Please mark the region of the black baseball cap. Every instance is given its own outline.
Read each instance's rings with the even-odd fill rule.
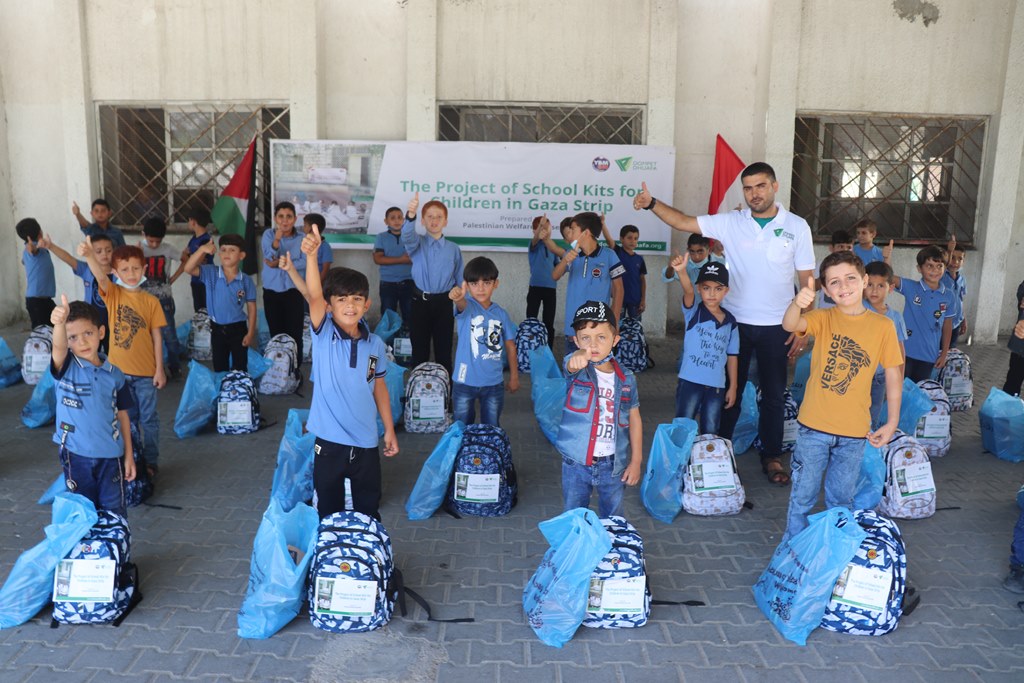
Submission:
[[[724,264],[716,262],[710,261],[702,266],[696,279],[696,284],[707,281],[711,282],[715,282],[727,287],[729,286],[729,275],[728,270]]]
[[[604,322],[609,323],[614,327],[616,327],[615,315],[608,305],[603,302],[595,301],[588,301],[577,309],[574,316],[572,325],[574,329],[581,323],[591,322],[600,323]]]

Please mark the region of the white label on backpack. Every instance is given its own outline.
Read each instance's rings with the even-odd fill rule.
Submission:
[[[857,607],[865,608],[876,611],[883,611],[887,606],[892,585],[892,576],[887,572],[873,568],[850,564],[844,570],[837,582],[832,594],[832,599],[839,603]]]
[[[443,396],[430,396],[411,399],[411,407],[414,420],[430,420],[443,419],[445,416],[445,402]]]
[[[347,578],[331,578],[319,577],[317,581],[316,599],[314,611],[318,614],[325,614],[356,617],[369,617],[373,615],[375,610],[377,594],[377,583],[373,581]]]
[[[953,376],[948,383],[949,387],[946,393],[950,396],[965,396],[973,394],[973,385],[972,381],[961,376]]]
[[[918,438],[927,438],[946,439],[950,434],[950,416],[933,413],[923,416],[921,428],[918,431]]]
[[[235,426],[248,426],[252,424],[252,407],[250,401],[226,401],[218,403],[218,425],[226,427]]]
[[[694,489],[697,493],[715,490],[735,490],[736,486],[732,468],[730,462],[720,461],[722,462],[708,462],[689,466],[691,477],[694,483]]]
[[[782,440],[784,444],[794,444],[797,439],[799,424],[797,418],[784,420],[783,434],[783,438]]]
[[[202,329],[196,328],[193,337],[193,347],[196,349],[209,349],[211,346],[211,331],[208,329]]]
[[[411,339],[402,337],[395,337],[393,340],[394,354],[399,355],[408,356],[412,354]]]
[[[24,359],[27,366],[26,371],[30,373],[43,373],[48,369],[51,358],[51,354],[27,354]]]
[[[352,488],[351,479],[345,477],[344,484],[344,502],[345,510],[354,510],[354,505],[352,495]]]
[[[109,602],[113,601],[116,563],[114,559],[79,559],[77,560],[61,560],[54,575],[53,601],[94,602]]]
[[[935,488],[930,462],[924,462],[898,467],[895,471],[895,478],[902,499],[934,492]]]
[[[644,611],[644,607],[646,584],[646,576],[639,576],[619,579],[595,580],[600,582],[600,602],[596,605],[591,605],[590,611],[601,613],[620,613],[625,614],[640,613]],[[596,592],[592,582],[591,591],[591,603]]]
[[[460,502],[479,503],[497,503],[500,498],[499,494],[501,474],[483,474],[456,472],[455,479],[455,499]]]

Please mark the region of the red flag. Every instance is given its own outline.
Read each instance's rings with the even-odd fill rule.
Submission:
[[[744,163],[720,135],[717,135],[714,167],[712,181],[712,188],[708,208],[708,214],[714,214],[735,209],[737,204],[742,204],[742,189],[740,179],[740,175],[745,167]]]

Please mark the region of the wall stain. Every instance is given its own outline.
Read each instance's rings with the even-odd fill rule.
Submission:
[[[925,27],[929,26],[933,23],[937,22],[940,16],[940,11],[937,5],[923,0],[894,0],[892,5],[898,17],[907,21],[913,23],[920,17]]]

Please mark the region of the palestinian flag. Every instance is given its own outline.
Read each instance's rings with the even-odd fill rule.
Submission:
[[[242,268],[245,273],[252,274],[257,271],[258,255],[255,234],[254,215],[255,203],[251,200],[254,194],[255,172],[255,152],[256,138],[254,137],[230,181],[217,201],[211,213],[211,217],[218,234],[235,234],[243,236],[246,241],[246,258]]]
[[[742,184],[740,176],[746,165],[719,134],[716,139],[716,148],[712,182],[712,191],[709,199],[708,214],[724,213],[735,209],[744,205]]]

